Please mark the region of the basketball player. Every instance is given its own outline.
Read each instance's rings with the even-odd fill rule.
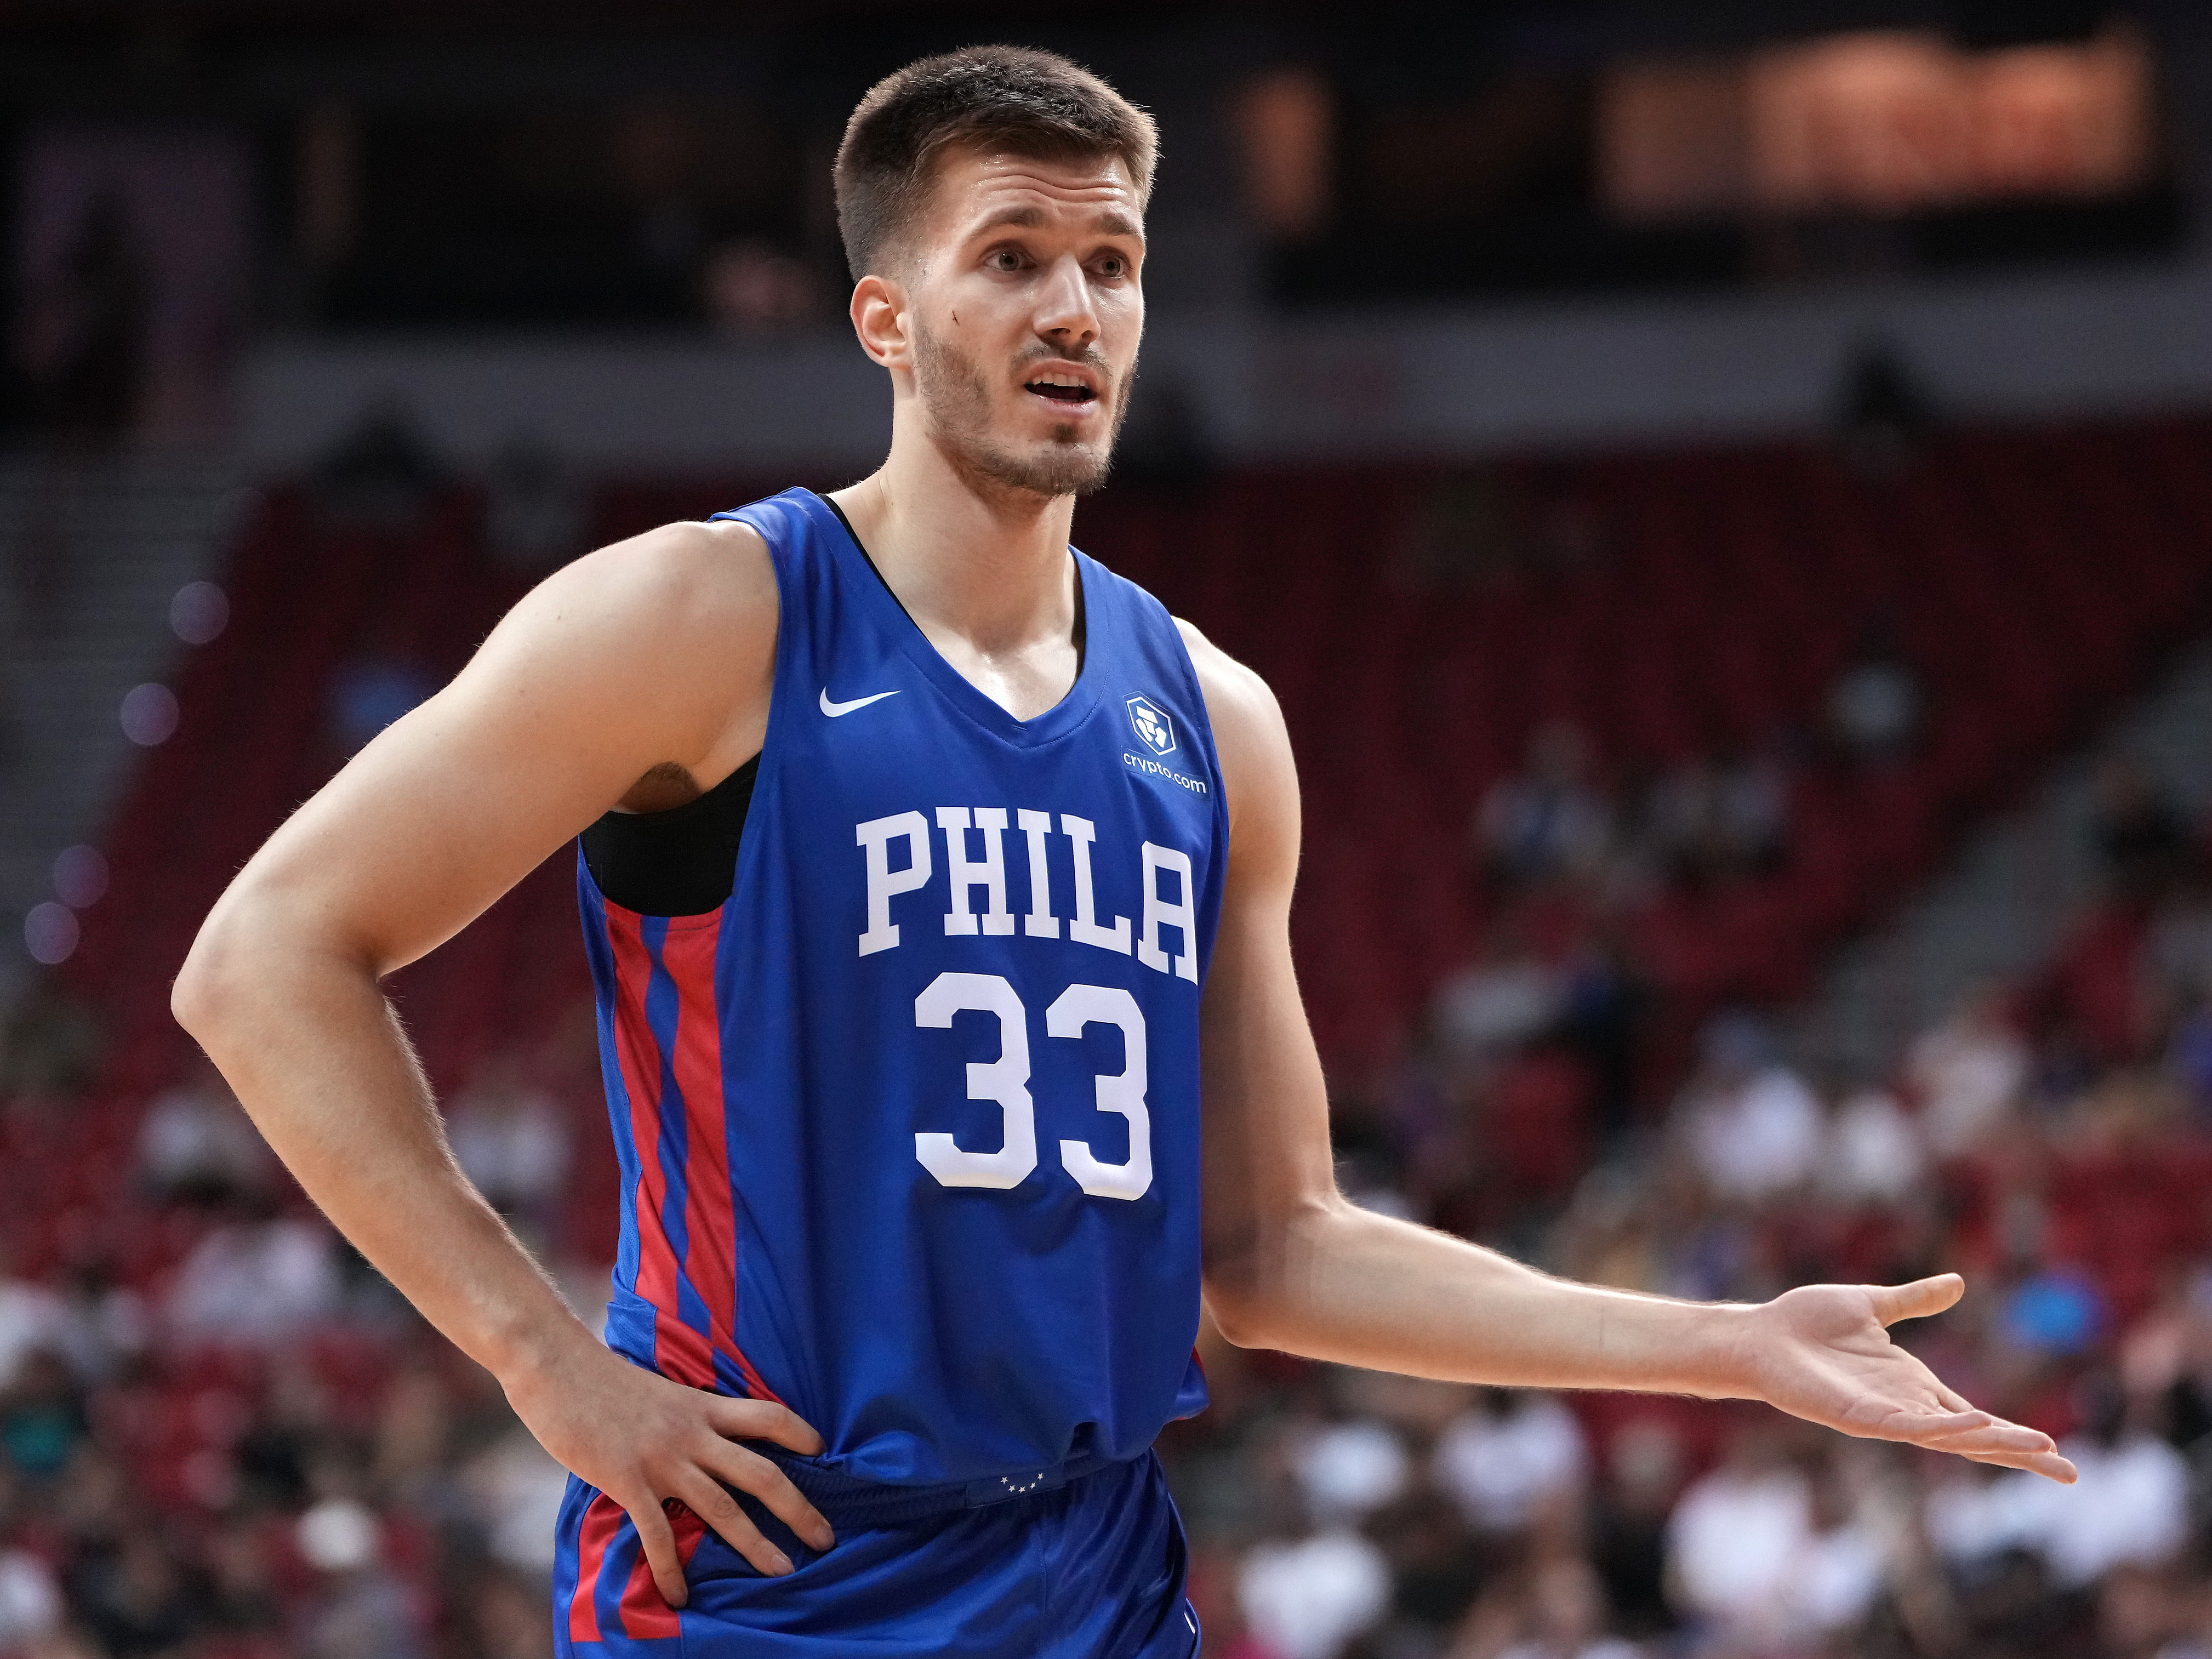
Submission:
[[[1229,1341],[1444,1379],[1759,1399],[1821,1424],[2071,1479],[2048,1437],[1975,1411],[1884,1335],[1887,1324],[1948,1307],[1960,1281],[1800,1288],[1762,1306],[1696,1305],[1565,1283],[1457,1239],[1350,1206],[1334,1185],[1322,1079],[1295,987],[1286,931],[1300,826],[1290,744],[1267,688],[1148,596],[1068,547],[1073,498],[1103,480],[1138,356],[1153,125],[1100,80],[1049,54],[992,47],[919,62],[874,88],[852,117],[836,168],[856,335],[891,385],[894,439],[881,470],[829,497],[794,489],[707,522],[672,526],[580,559],[523,599],[452,684],[378,738],[269,841],[210,915],[176,986],[175,1006],[317,1203],[434,1325],[498,1376],[520,1417],[574,1476],[560,1526],[555,1625],[563,1654],[1183,1656],[1195,1650],[1180,1530],[1151,1443],[1206,1400],[1194,1349],[1202,1299]],[[449,939],[550,853],[582,834],[579,881],[624,1201],[605,1340],[582,1324],[460,1172],[380,979]]]

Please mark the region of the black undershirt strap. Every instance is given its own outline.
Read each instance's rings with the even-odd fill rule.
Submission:
[[[607,812],[581,833],[584,860],[602,894],[611,902],[646,915],[690,916],[719,908],[733,892],[737,858],[760,763],[757,755],[712,789],[676,808],[653,813]]]

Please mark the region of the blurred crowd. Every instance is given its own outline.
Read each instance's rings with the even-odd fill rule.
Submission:
[[[550,1656],[553,1522],[567,1477],[518,1423],[495,1381],[434,1335],[297,1195],[216,1072],[207,1066],[146,1105],[119,1180],[132,1188],[152,1237],[149,1270],[130,1273],[118,1240],[76,1238],[36,1276],[21,1271],[0,1245],[0,1654],[47,1659],[423,1659]],[[500,1054],[486,1062],[447,1110],[455,1155],[518,1228],[560,1267],[578,1109],[544,1085],[529,1057]],[[5,1134],[11,1153],[33,1141],[98,1061],[95,1024],[49,987],[22,1003],[8,1029]],[[603,1272],[567,1267],[563,1288],[586,1315],[605,1297]]]
[[[1633,1395],[1549,1396],[1380,1376],[1205,1343],[1215,1404],[1162,1443],[1193,1541],[1193,1589],[1212,1655],[1260,1659],[2194,1659],[2212,1642],[2212,882],[2200,830],[2139,767],[2115,759],[2100,778],[2093,829],[2104,885],[2056,957],[2028,981],[1980,988],[1915,1041],[1890,1076],[1834,1076],[1796,1059],[1767,1015],[1729,1007],[1705,1022],[1687,1075],[1652,1097],[1632,954],[1600,939],[1560,960],[1514,934],[1531,913],[1509,903],[1484,961],[1439,989],[1425,1038],[1335,1102],[1344,1183],[1360,1203],[1457,1230],[1570,1276],[1674,1296],[1753,1301],[1808,1280],[1895,1281],[1956,1268],[1970,1283],[1959,1308],[1896,1333],[1975,1402],[2051,1431],[2083,1472],[2075,1488],[1808,1429],[1761,1408]],[[550,1531],[564,1477],[515,1421],[495,1382],[441,1342],[298,1198],[218,1075],[205,1066],[134,1110],[112,1180],[134,1192],[143,1233],[0,1252],[0,1653],[48,1659],[411,1659],[550,1654]],[[447,1103],[456,1156],[589,1310],[605,1285],[578,1194],[598,1135],[590,1059],[568,1040],[490,1056]],[[1594,787],[1571,735],[1554,731],[1482,813],[1478,836],[1539,822],[1602,843],[1608,868],[1779,855],[1787,809],[1759,760],[1686,769],[1624,805]],[[46,1180],[38,1156],[100,1073],[100,1022],[50,981],[21,1000],[0,1032],[0,1178]],[[1557,896],[1553,876],[1501,877],[1528,907]]]
[[[1589,1106],[1591,964],[1507,952],[1438,994],[1429,1042],[1340,1109],[1346,1188],[1370,1206],[1474,1233],[1558,1273],[1631,1289],[1705,1299],[1759,1300],[1804,1281],[1896,1282],[1956,1269],[1970,1288],[1956,1309],[1892,1333],[1978,1404],[2052,1432],[2082,1473],[2074,1487],[1810,1429],[1761,1408],[1631,1395],[1553,1397],[1389,1378],[1225,1350],[1208,1352],[1216,1407],[1169,1437],[1215,1651],[1250,1659],[2187,1659],[2212,1652],[2212,904],[2203,834],[2137,765],[2120,757],[2100,777],[2093,827],[2103,887],[2054,961],[2026,981],[1978,989],[1914,1042],[1889,1077],[1842,1077],[1792,1060],[1781,1031],[1755,1011],[1726,1009],[1705,1024],[1693,1070],[1661,1109],[1561,1128]],[[1591,793],[1591,817],[1620,822],[1613,803]]]

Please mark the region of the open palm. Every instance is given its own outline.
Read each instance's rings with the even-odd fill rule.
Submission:
[[[1850,1435],[1904,1442],[1984,1462],[2027,1470],[2067,1484],[2077,1476],[2048,1436],[1973,1408],[1915,1357],[1891,1341],[1886,1328],[1901,1319],[1932,1316],[1955,1304],[1964,1289],[1957,1274],[1944,1274],[1899,1286],[1819,1285],[1793,1290],[1754,1310],[1746,1332],[1747,1368],[1759,1397],[1785,1412]]]

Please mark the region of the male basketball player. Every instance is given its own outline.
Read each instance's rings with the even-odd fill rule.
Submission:
[[[555,1623],[564,1654],[1184,1656],[1194,1649],[1179,1529],[1150,1445],[1161,1425],[1205,1402],[1193,1348],[1202,1298],[1229,1340],[1444,1379],[1761,1399],[1819,1423],[2071,1479],[2047,1437],[1973,1410],[1885,1336],[1887,1323],[1949,1306],[1960,1281],[1796,1290],[1764,1306],[1694,1305],[1559,1282],[1468,1243],[1348,1206],[1334,1185],[1322,1081],[1296,989],[1286,930],[1299,829],[1290,746],[1267,688],[1141,592],[1068,548],[1073,497],[1103,481],[1138,356],[1152,123],[1096,77],[1045,53],[980,48],[915,64],[874,88],[853,116],[836,169],[857,337],[890,381],[895,435],[881,470],[830,498],[794,489],[707,523],[672,526],[580,560],[520,602],[453,684],[376,739],[266,844],[211,915],[176,986],[175,1006],[315,1200],[430,1321],[497,1376],[518,1413],[574,1477],[561,1525]],[[580,831],[580,885],[625,1193],[616,1287],[605,1340],[584,1326],[458,1170],[380,978],[451,936]]]

